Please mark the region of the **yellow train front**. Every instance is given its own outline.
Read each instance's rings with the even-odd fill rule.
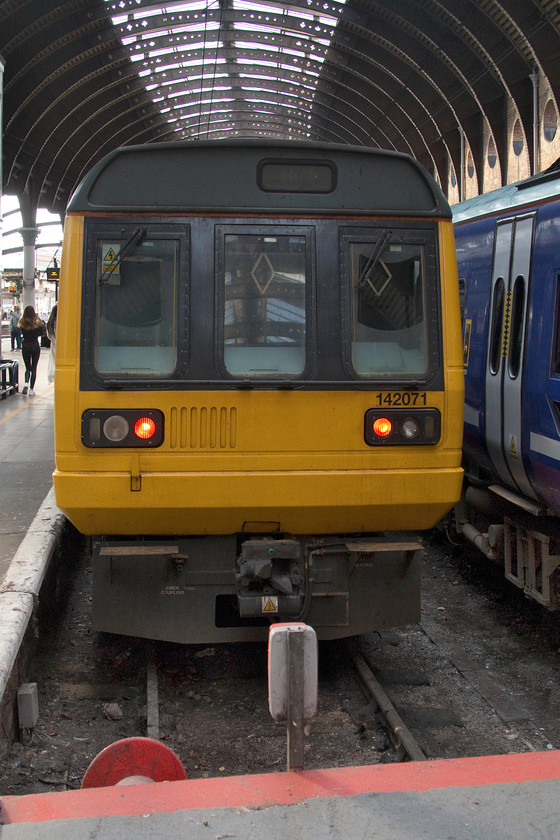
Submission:
[[[442,193],[426,171],[406,155],[361,148],[305,143],[218,141],[127,147],[113,152],[90,172],[70,201],[65,224],[55,377],[56,503],[82,533],[93,536],[93,623],[97,630],[189,643],[265,639],[270,621],[302,619],[313,626],[319,638],[336,638],[417,621],[420,607],[420,559],[414,542],[400,532],[432,528],[460,496],[463,377],[457,275],[450,211]]]

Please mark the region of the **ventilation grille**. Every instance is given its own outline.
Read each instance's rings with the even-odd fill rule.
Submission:
[[[237,409],[222,407],[172,407],[170,415],[170,449],[175,450],[217,450],[232,449],[236,448],[237,428]]]

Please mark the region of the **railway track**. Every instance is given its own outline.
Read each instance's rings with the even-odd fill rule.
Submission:
[[[280,771],[286,768],[286,725],[273,722],[268,710],[265,645],[224,646],[191,648],[104,636],[93,643],[91,661],[74,635],[70,643],[60,643],[55,662],[44,663],[50,675],[40,672],[40,720],[34,732],[25,732],[21,744],[12,744],[0,773],[0,793],[26,793],[79,787],[88,765],[102,749],[123,738],[147,735],[166,744],[179,756],[190,778]],[[405,757],[400,740],[410,749],[403,727],[391,713],[389,703],[380,704],[389,721],[384,726],[377,709],[373,716],[369,691],[373,678],[364,660],[359,686],[352,662],[345,657],[346,645],[337,643],[322,649],[319,686],[319,709],[304,735],[305,769],[398,761]]]
[[[382,718],[394,748],[396,760],[425,761],[427,757],[393,704],[384,688],[374,674],[363,655],[356,650],[354,645],[350,645],[349,650],[353,664],[365,695],[369,697],[370,703],[375,703],[377,707],[377,712]]]
[[[320,644],[318,713],[305,734],[305,769],[412,759],[417,760],[545,749],[560,742],[559,705],[557,698],[558,634],[534,609],[513,614],[509,602],[492,603],[492,590],[479,587],[440,551],[428,554],[425,566],[425,613],[420,625],[359,638],[350,657],[347,643]],[[40,626],[36,659],[26,679],[38,682],[40,719],[34,733],[25,733],[22,743],[0,744],[0,792],[19,794],[79,786],[89,762],[106,746],[124,737],[152,734],[177,752],[190,778],[280,771],[286,767],[286,729],[268,715],[266,645],[183,646],[154,643],[148,648],[145,640],[92,633],[90,621],[90,572],[86,553],[81,559],[74,558],[59,612],[48,610],[49,622]]]
[[[364,722],[367,716],[380,731],[382,727],[389,737],[391,755],[385,750],[384,761],[399,761],[403,760],[424,761],[427,757],[393,704],[384,688],[374,674],[364,656],[359,652],[355,642],[340,643],[342,648],[347,650],[354,675],[367,703],[362,709],[358,709],[350,718],[356,727],[356,736],[365,730]],[[149,642],[146,647],[146,736],[158,740],[160,739],[159,686],[157,656],[154,644]],[[307,729],[311,731],[312,721]],[[345,761],[342,753],[340,760]]]

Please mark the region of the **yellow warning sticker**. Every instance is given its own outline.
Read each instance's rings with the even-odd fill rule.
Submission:
[[[512,435],[510,440],[509,453],[513,458],[517,458],[517,448],[515,436]]]
[[[102,267],[103,273],[117,278],[119,274],[119,264],[120,244],[103,243],[102,262]]]
[[[262,613],[278,613],[278,596],[263,596],[262,599]]]

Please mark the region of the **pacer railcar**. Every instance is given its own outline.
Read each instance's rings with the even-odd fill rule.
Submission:
[[[307,143],[216,141],[121,147],[102,160],[84,179],[69,203],[65,224],[57,341],[55,490],[57,505],[82,533],[93,536],[93,621],[95,629],[185,643],[265,639],[270,620],[306,620],[321,638],[343,637],[418,620],[420,599],[420,556],[405,531],[432,528],[460,496],[463,387],[459,301],[451,211],[441,191],[425,170],[407,155],[363,148]]]

